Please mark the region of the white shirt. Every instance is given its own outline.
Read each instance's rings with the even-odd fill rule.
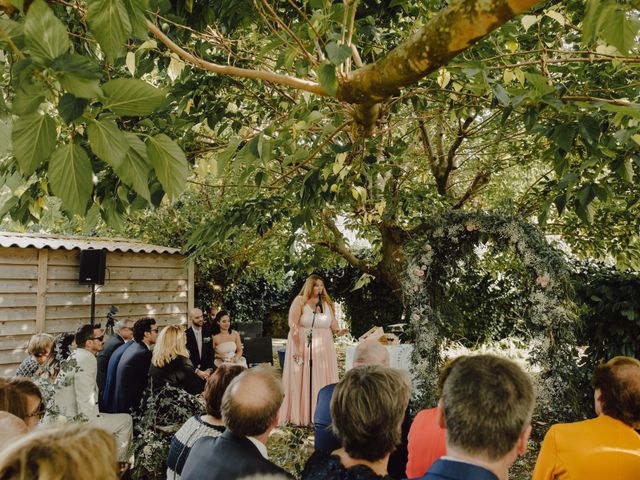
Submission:
[[[200,327],[192,326],[192,330],[193,330],[197,345],[200,358],[202,358],[202,328]]]
[[[253,437],[249,436],[245,437],[252,442],[256,447],[264,458],[268,460],[269,459],[268,454],[267,448],[265,444]]]

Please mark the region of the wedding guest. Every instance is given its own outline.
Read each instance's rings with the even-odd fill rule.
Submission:
[[[9,412],[19,416],[25,423],[28,429],[34,429],[45,415],[45,408],[43,401],[42,394],[39,387],[31,380],[25,377],[14,377],[7,379],[7,383],[13,388],[15,392],[23,402],[25,411],[22,417],[17,410],[15,412],[8,410]]]
[[[232,329],[229,314],[225,311],[220,310],[215,319],[216,325],[213,330],[214,360],[215,366],[221,366],[223,363],[241,365],[239,366],[247,367],[246,359],[242,356],[243,348],[240,336],[238,332]]]
[[[27,350],[29,356],[24,360],[22,362],[16,371],[14,376],[23,377],[30,377],[36,374],[39,369],[45,362],[51,350],[53,343],[53,337],[46,333],[40,333],[32,336],[28,343]]]
[[[4,451],[0,459],[0,480],[38,480],[67,479],[115,480],[118,478],[116,466],[116,448],[113,436],[104,430],[87,424],[68,424],[63,426],[40,429],[22,437]]]
[[[410,397],[410,381],[407,375],[401,371],[377,365],[368,365],[350,369],[338,384],[332,397],[331,408],[332,428],[343,446],[332,452],[317,449],[307,461],[302,476],[302,480],[340,480],[348,478],[356,478],[360,480],[381,479],[391,479],[387,472],[387,467],[390,455],[401,441],[401,426]]]
[[[527,374],[514,362],[494,355],[476,355],[459,357],[451,368],[443,387],[442,396],[438,404],[439,424],[446,429],[446,446],[447,456],[436,460],[421,480],[508,480],[508,470],[518,456],[525,453],[531,429],[531,417],[535,403],[532,383]]]
[[[221,406],[223,395],[231,381],[245,370],[243,366],[233,365],[221,365],[206,381],[204,393],[204,399],[206,414],[197,414],[189,419],[172,438],[167,461],[167,480],[179,480],[185,463],[189,455],[192,446],[201,437],[219,437],[225,430],[221,412]]]
[[[116,349],[127,341],[133,338],[133,321],[129,320],[118,320],[114,323],[113,330],[113,334],[106,340],[103,350],[97,355],[97,382],[100,398],[102,397],[105,387],[107,373],[109,361]],[[101,408],[104,406],[101,399]]]
[[[188,318],[191,325],[186,331],[186,343],[190,359],[196,370],[197,375],[204,380],[210,375],[214,367],[213,349],[211,337],[211,331],[205,324],[203,314],[200,309],[194,308],[189,311]]]
[[[272,368],[258,367],[246,371],[234,378],[224,393],[221,411],[226,430],[221,436],[216,438],[206,437],[199,439],[193,446],[185,464],[182,474],[182,480],[234,480],[250,475],[264,473],[283,474],[290,479],[294,478],[269,460],[266,445],[269,434],[277,424],[277,414],[283,399],[282,385],[279,377]]]
[[[281,424],[291,423],[297,425],[310,425],[314,412],[319,390],[327,385],[338,382],[338,373],[337,358],[333,338],[333,332],[339,335],[347,333],[346,329],[339,330],[334,305],[325,288],[322,278],[316,275],[309,275],[303,287],[290,306],[288,319],[289,329],[283,375],[285,398],[279,415]],[[313,362],[313,371],[309,369]]]
[[[640,429],[640,361],[634,358],[618,356],[595,368],[592,378],[596,418],[573,423],[553,425],[545,436],[531,480],[602,479],[606,478],[618,480],[637,480],[640,476],[640,435],[637,430]]]
[[[198,376],[194,367],[189,358],[189,353],[186,347],[186,337],[181,325],[170,325],[163,328],[157,338],[152,355],[151,365],[149,369],[149,375],[153,382],[153,391],[159,391],[163,386],[168,385],[182,389],[193,395],[200,394],[204,388],[204,381]]]

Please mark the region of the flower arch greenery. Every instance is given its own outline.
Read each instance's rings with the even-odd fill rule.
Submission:
[[[465,263],[478,257],[478,249],[483,250],[485,256],[513,248],[525,271],[525,281],[531,286],[525,294],[525,322],[532,335],[533,346],[527,361],[533,370],[538,370],[538,389],[537,416],[548,421],[573,420],[582,410],[580,399],[581,374],[578,368],[578,354],[575,335],[576,307],[571,298],[570,270],[562,252],[548,243],[541,231],[534,225],[518,217],[484,212],[469,213],[450,211],[439,216],[435,216],[414,236],[407,250],[407,271],[404,291],[411,326],[415,334],[415,346],[413,356],[413,368],[421,388],[417,401],[421,406],[430,407],[437,402],[437,374],[443,362],[443,350],[446,342],[441,313],[433,301],[433,288],[443,283],[447,276],[455,275]]]

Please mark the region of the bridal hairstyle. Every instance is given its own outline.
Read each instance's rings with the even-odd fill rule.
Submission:
[[[116,444],[112,434],[86,423],[70,424],[58,427],[39,429],[26,435],[4,450],[0,463],[0,480],[62,480],[86,478],[93,480],[117,480]]]
[[[167,326],[160,331],[152,353],[152,364],[160,369],[179,356],[189,357],[189,353],[186,346],[186,337],[181,325],[176,324]]]

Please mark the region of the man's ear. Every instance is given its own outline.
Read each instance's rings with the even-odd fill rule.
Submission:
[[[526,453],[528,441],[532,430],[532,425],[528,424],[522,432],[518,438],[516,445],[516,452],[518,456],[524,455]]]
[[[446,422],[445,418],[443,400],[439,399],[437,407],[436,406],[438,424],[442,429],[446,429]]]

